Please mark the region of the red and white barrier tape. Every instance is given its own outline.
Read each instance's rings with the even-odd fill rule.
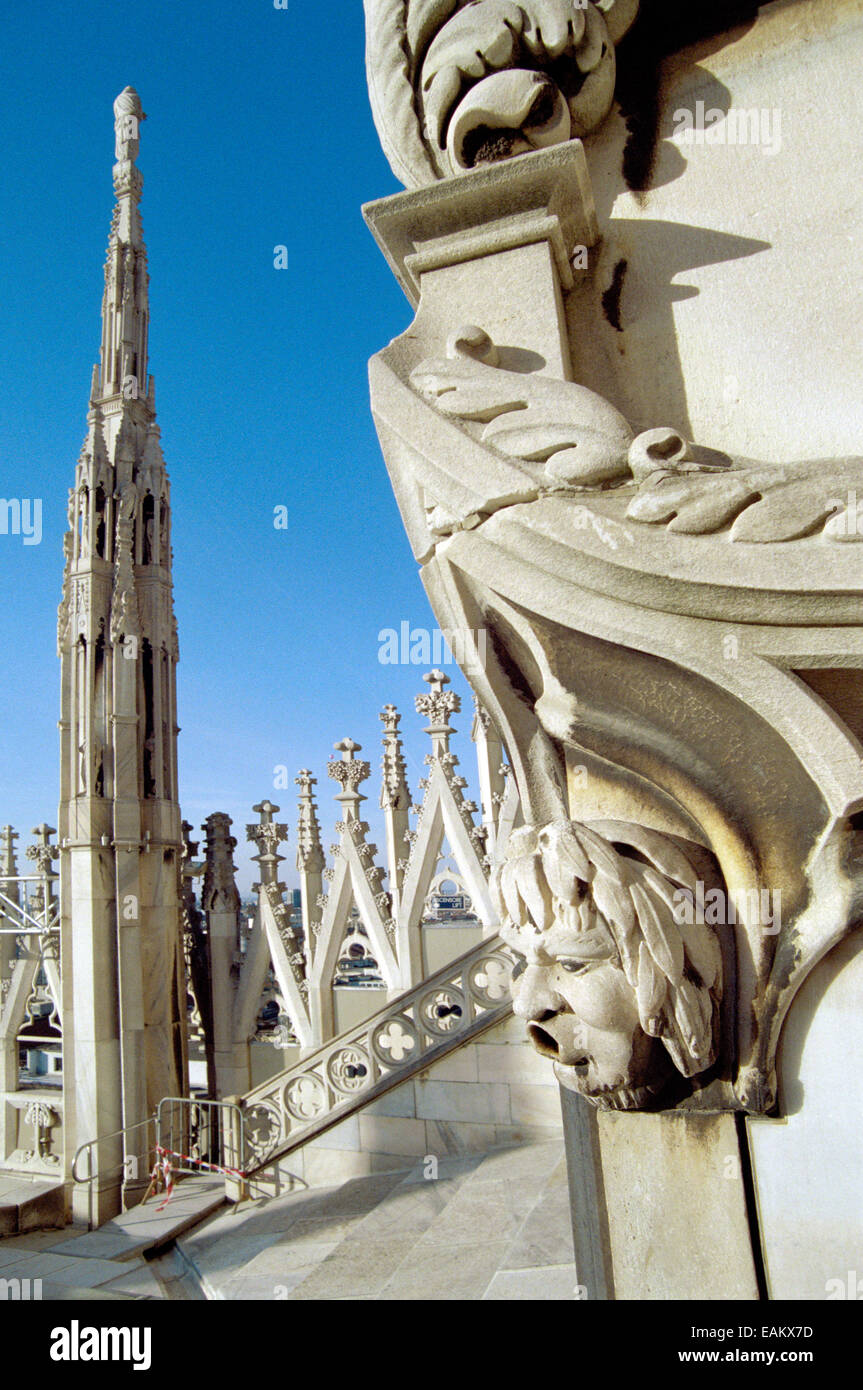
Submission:
[[[223,1165],[212,1164],[200,1159],[167,1149],[160,1145],[155,1145],[155,1151],[157,1158],[151,1177],[151,1187],[161,1178],[165,1184],[165,1198],[156,1210],[161,1212],[170,1201],[174,1191],[173,1168],[171,1159],[178,1159],[184,1163],[196,1165],[198,1169],[206,1169],[211,1172],[244,1180],[247,1174],[240,1170]]]

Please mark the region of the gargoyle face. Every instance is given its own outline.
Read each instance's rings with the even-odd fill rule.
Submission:
[[[587,962],[567,954],[565,942],[558,947],[560,954],[550,955],[541,947],[532,951],[521,942],[521,949],[527,949],[526,963],[513,982],[513,1011],[527,1022],[528,1037],[537,1051],[555,1062],[555,1073],[562,1084],[608,1109],[641,1108],[663,1086],[673,1071],[663,1046],[643,1031],[635,996],[621,968],[610,960]]]
[[[692,868],[680,851],[655,831],[623,823],[597,823],[597,829],[564,820],[541,827],[525,826],[511,833],[504,860],[495,871],[491,884],[500,912],[501,936],[525,958],[513,978],[513,1008],[526,1022],[530,1040],[540,1053],[554,1060],[559,1081],[607,1110],[645,1108],[675,1074],[688,1079],[706,1071],[715,1060],[722,982],[721,954],[715,934],[707,926],[679,920],[673,906],[675,890],[692,891],[696,885]]]
[[[411,9],[418,65],[418,93],[427,139],[452,174],[585,134],[603,119],[612,102],[615,76],[615,41],[633,20],[638,0],[612,0],[597,4],[587,0],[458,0],[448,0],[431,7],[414,0]]]

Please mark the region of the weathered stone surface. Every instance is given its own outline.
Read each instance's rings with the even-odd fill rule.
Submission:
[[[557,998],[543,1009],[588,1028],[587,1015],[602,1009],[601,973],[619,997],[612,1014],[642,1009],[614,1082],[595,1073],[591,1086],[600,1102],[768,1111],[776,1105],[775,1052],[786,1011],[804,977],[852,921],[862,888],[851,819],[862,792],[854,732],[806,690],[792,672],[814,662],[857,667],[863,655],[860,570],[851,483],[860,465],[838,451],[823,463],[806,456],[754,464],[725,450],[721,433],[689,442],[678,417],[630,419],[582,367],[582,331],[598,336],[594,207],[585,173],[557,188],[555,174],[579,165],[578,145],[566,144],[371,206],[368,220],[418,308],[414,325],[371,363],[372,406],[393,486],[440,624],[483,635],[488,654],[470,678],[509,746],[528,828],[509,840],[508,867],[496,871],[505,928],[547,956],[536,968],[558,972]],[[587,888],[597,893],[597,870],[564,863],[560,844],[613,808],[619,819],[660,833],[646,870],[617,863],[597,919],[630,934],[633,909],[644,931],[610,952],[569,954],[592,972],[583,987],[563,988],[564,949],[551,939]],[[671,1040],[673,1068],[683,1085],[648,1056],[651,1036]],[[690,857],[686,882],[661,863],[660,844]],[[691,926],[704,938],[703,975],[682,939]],[[598,184],[605,207],[619,175],[600,159]],[[647,906],[630,881],[642,875],[666,906]],[[519,247],[535,258],[513,281],[508,260]],[[571,1054],[569,1066],[589,1065],[595,1039]],[[496,209],[487,197],[494,176],[508,200]],[[828,18],[818,31],[829,48],[836,28]],[[697,917],[710,894],[720,903],[713,915]],[[573,229],[590,229],[578,247]],[[721,972],[709,959],[720,948]]]
[[[602,1172],[613,1264],[615,1299],[751,1300],[758,1297],[733,1116],[618,1115],[601,1113],[599,1119]]]
[[[372,106],[382,143],[396,175],[410,186],[580,136],[597,126],[608,113],[614,92],[615,46],[634,20],[639,0],[597,0],[596,4],[571,0],[484,0],[470,4],[457,0],[430,5],[420,0],[366,0],[368,42],[367,64]]]

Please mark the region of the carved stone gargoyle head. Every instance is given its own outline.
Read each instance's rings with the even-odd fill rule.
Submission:
[[[647,1109],[670,1084],[706,1073],[718,1056],[724,959],[715,930],[680,909],[697,891],[696,870],[668,837],[632,825],[603,825],[604,834],[585,825],[564,822],[513,832],[506,857],[494,878],[504,939],[526,958],[513,977],[514,1012],[526,1021],[530,1040],[540,1053],[553,1059],[558,1080],[604,1109]]]
[[[596,128],[610,111],[615,85],[615,46],[631,26],[639,8],[635,0],[366,0],[368,81],[376,123],[386,153],[395,173],[409,186],[421,185],[486,164],[583,136]]]

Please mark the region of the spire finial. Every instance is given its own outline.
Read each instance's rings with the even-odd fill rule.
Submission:
[[[379,716],[384,725],[382,769],[382,786],[380,804],[382,809],[394,808],[400,804],[407,806],[411,803],[406,780],[406,766],[402,750],[402,744],[399,729],[400,715],[395,705],[387,704]]]
[[[324,864],[317,810],[315,805],[313,788],[317,780],[308,769],[302,769],[295,780],[300,789],[299,798],[298,848],[297,859],[297,867],[300,872],[320,872]]]
[[[449,758],[453,757],[449,752],[449,737],[454,731],[448,720],[451,715],[460,711],[460,698],[454,691],[445,689],[450,683],[448,675],[440,669],[435,669],[423,675],[423,680],[430,686],[429,693],[415,697],[415,707],[418,713],[428,718],[429,724],[425,731],[431,736],[433,745],[432,761],[445,755]]]
[[[19,837],[11,825],[4,825],[0,831],[0,874],[15,877],[17,873],[16,853],[14,843]],[[1,884],[4,878],[0,878]]]
[[[114,102],[115,130],[115,158],[118,163],[136,160],[139,152],[139,130],[140,122],[146,119],[139,96],[134,87],[128,85],[117,97]]]
[[[280,808],[266,799],[261,803],[255,805],[252,810],[259,815],[259,823],[246,826],[247,840],[255,843],[259,852],[254,858],[261,866],[262,885],[277,884],[278,874],[278,863],[285,857],[278,854],[278,845],[288,839],[288,825],[274,822],[273,818]]]
[[[355,759],[354,754],[361,751],[361,745],[348,737],[333,745],[335,752],[341,753],[341,758],[329,761],[327,767],[328,775],[340,783],[341,789],[336,798],[345,806],[345,819],[357,818],[357,809],[360,802],[366,799],[358,790],[360,783],[370,777],[370,766],[367,761]]]

